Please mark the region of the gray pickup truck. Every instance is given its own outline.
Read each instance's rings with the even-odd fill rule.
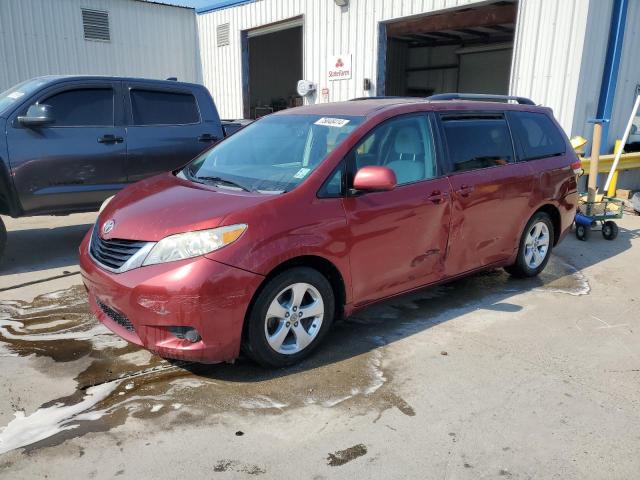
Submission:
[[[186,163],[205,149],[243,126],[244,121],[221,121],[212,98],[205,86],[171,80],[166,81],[115,77],[77,76],[48,76],[28,80],[0,94],[0,213],[14,217],[41,215],[60,215],[97,210],[103,201],[128,184],[158,173],[175,169]],[[5,249],[7,236],[4,224],[0,219],[0,257]]]

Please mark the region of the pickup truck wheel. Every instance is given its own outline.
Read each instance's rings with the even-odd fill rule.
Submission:
[[[549,215],[543,212],[537,212],[530,220],[525,228],[520,241],[518,254],[514,264],[504,269],[514,277],[524,278],[536,276],[544,269],[550,257],[553,245],[554,231],[553,224]]]
[[[266,367],[282,367],[296,363],[308,355],[322,340],[328,331],[333,320],[335,308],[335,297],[330,283],[319,271],[305,267],[296,267],[281,273],[270,280],[259,293],[249,313],[247,324],[245,350],[256,362]]]
[[[7,242],[7,232],[4,223],[0,217],[0,259],[3,257],[5,249]]]

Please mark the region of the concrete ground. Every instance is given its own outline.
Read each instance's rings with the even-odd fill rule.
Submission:
[[[8,221],[9,244],[0,279],[0,478],[245,478],[472,478],[633,479],[640,475],[640,229],[640,217],[624,217],[617,241],[607,242],[596,232],[586,244],[570,236],[556,251],[545,273],[539,279],[518,281],[498,270],[382,303],[336,325],[322,349],[298,367],[268,372],[243,359],[233,365],[199,366],[171,364],[115,338],[89,314],[76,263],[76,247],[95,216],[90,215]]]

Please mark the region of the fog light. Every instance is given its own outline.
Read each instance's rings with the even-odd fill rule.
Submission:
[[[201,337],[195,328],[183,326],[176,326],[172,327],[169,327],[169,331],[175,336],[179,339],[185,339],[191,343],[195,343],[201,340]]]

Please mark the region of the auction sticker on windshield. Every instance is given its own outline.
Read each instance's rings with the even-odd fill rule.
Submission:
[[[312,169],[308,168],[301,168],[294,176],[294,178],[300,179],[305,177],[309,172]]]
[[[349,123],[348,119],[335,118],[327,117],[323,117],[318,120],[314,124],[318,125],[341,128],[342,127]]]

